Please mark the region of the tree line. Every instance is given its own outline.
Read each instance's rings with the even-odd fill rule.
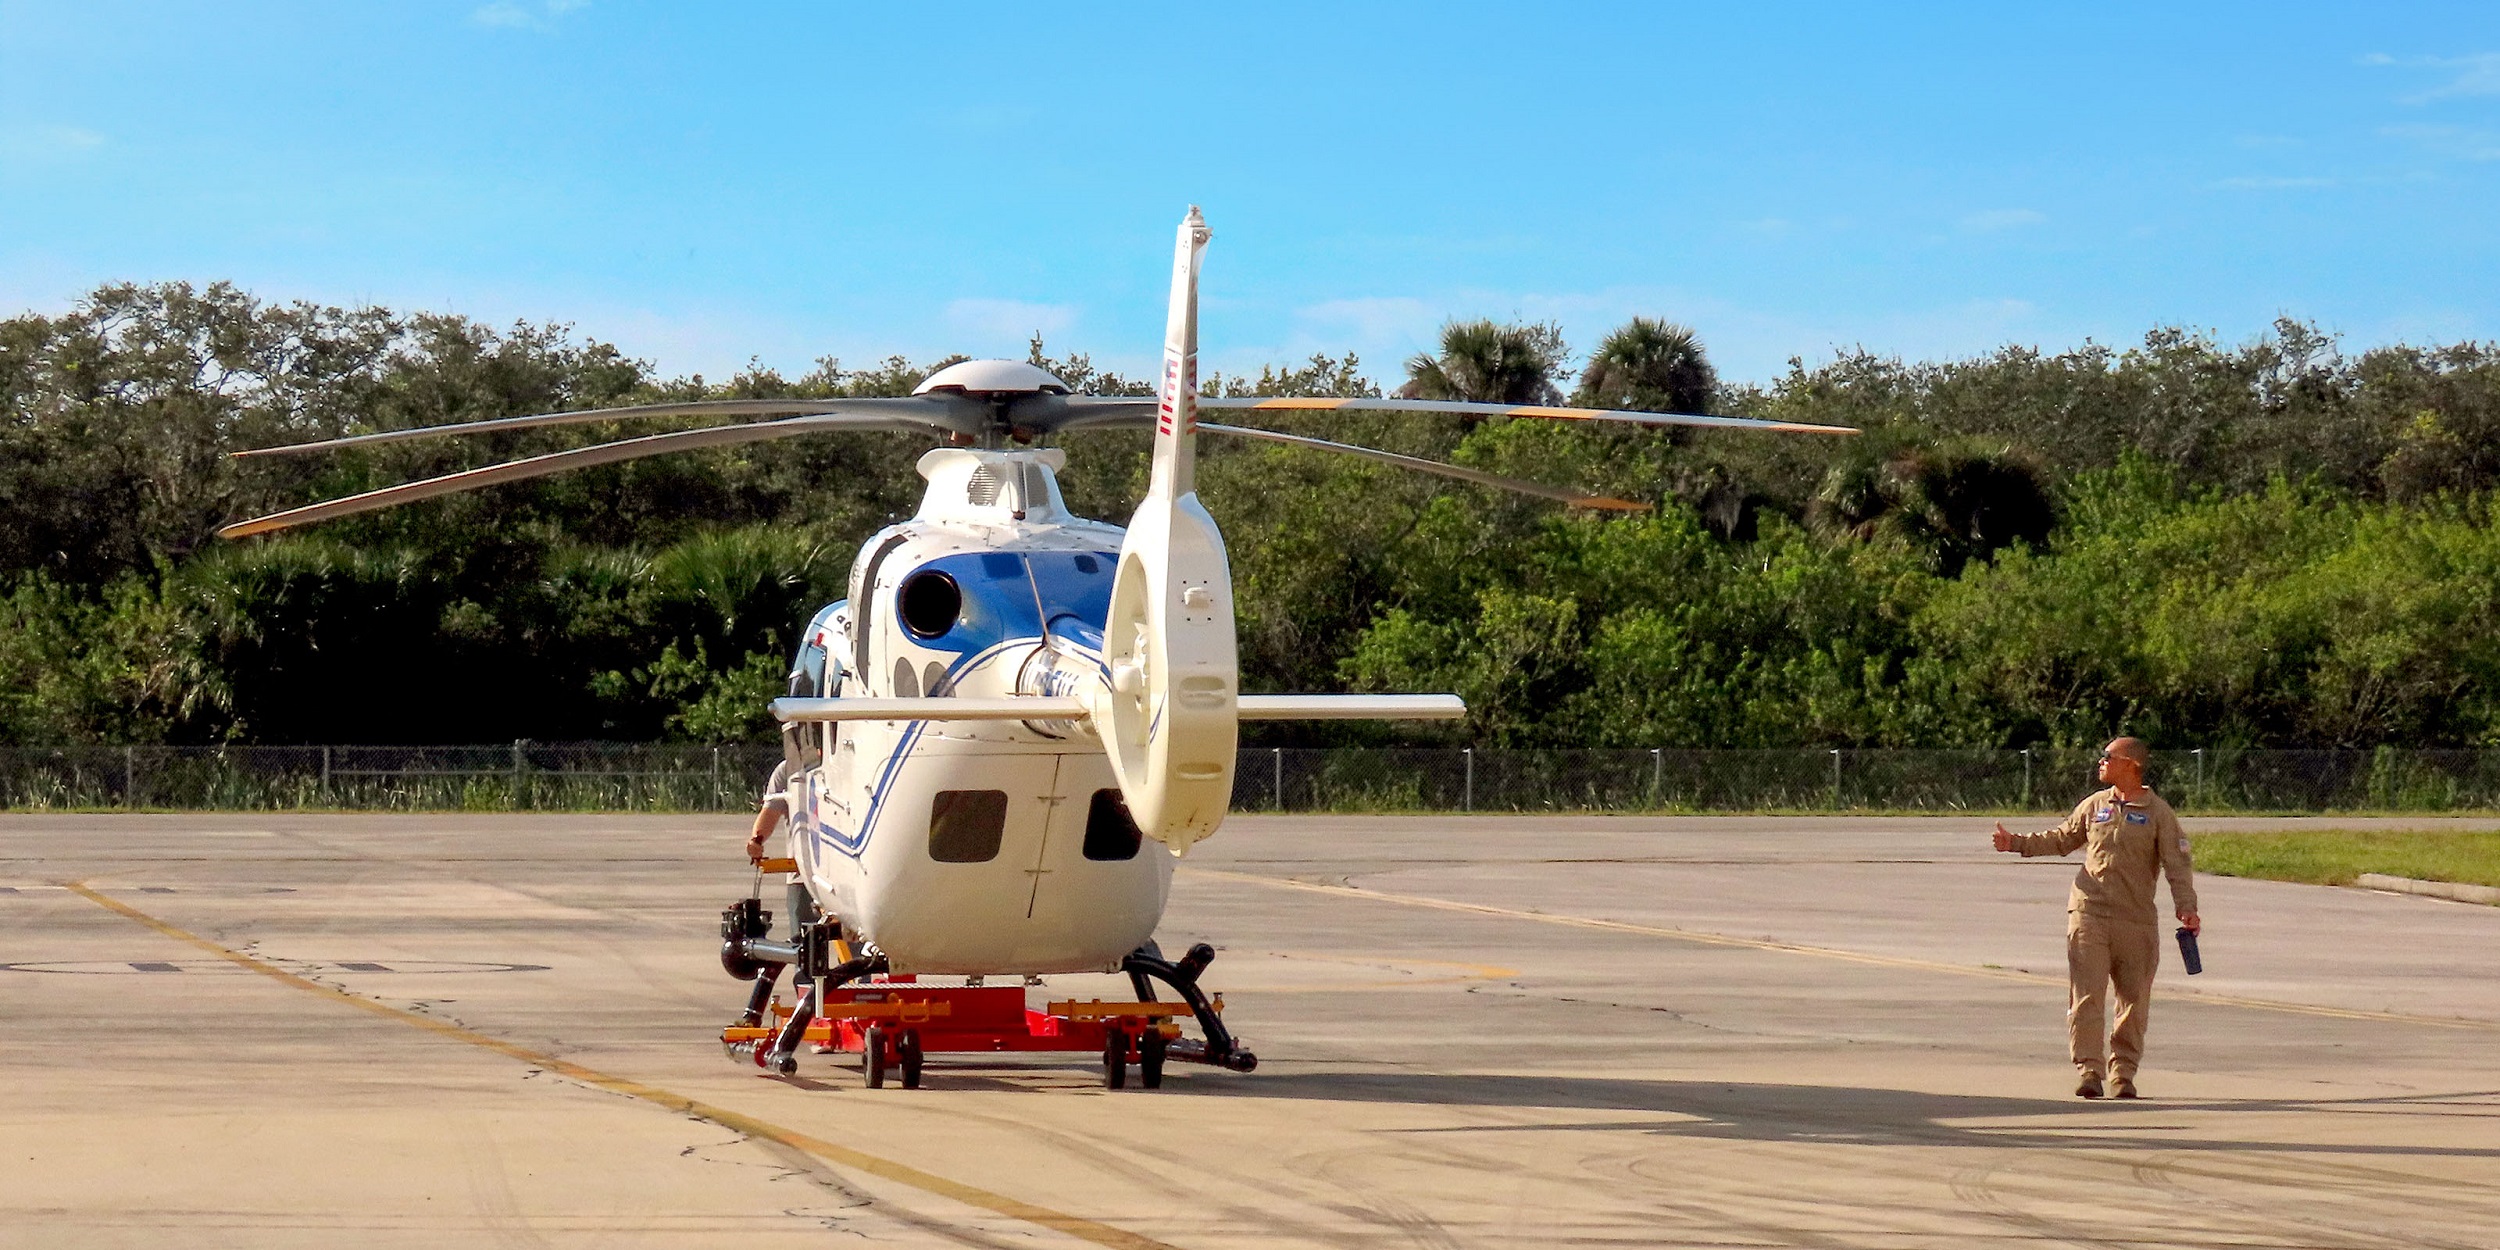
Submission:
[[[1245,682],[1251,690],[1456,690],[1473,713],[1454,727],[1256,726],[1261,744],[1460,740],[1510,746],[2002,746],[2087,742],[2124,730],[2167,742],[2283,746],[2500,746],[2499,347],[2476,343],[2345,352],[2333,338],[2291,320],[2244,345],[2165,327],[2134,344],[1916,363],[1855,351],[1754,386],[1724,384],[1689,328],[1637,317],[1578,357],[1555,325],[1455,322],[1383,388],[1351,353],[1207,380],[1216,393],[1454,398],[1731,414],[1862,427],[1857,440],[1383,413],[1281,413],[1273,426],[1655,504],[1651,514],[1601,516],[1293,447],[1202,439],[1201,493],[1223,525],[1236,568]],[[383,742],[760,737],[798,626],[842,590],[859,542],[917,506],[922,435],[850,433],[653,458],[494,488],[237,544],[213,538],[227,520],[395,482],[656,429],[647,421],[396,444],[336,455],[232,460],[230,450],[380,429],[673,399],[903,394],[946,360],[673,378],[569,328],[257,300],[231,286],[108,285],[66,313],[0,323],[0,742]],[[1143,433],[1076,432],[1061,485],[1080,512],[1121,521],[1145,485]],[[1141,393],[1146,387],[1035,340],[1030,355],[1084,392]]]

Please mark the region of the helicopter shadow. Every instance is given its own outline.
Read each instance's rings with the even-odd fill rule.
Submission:
[[[1188,1081],[1190,1093],[1229,1098],[1277,1098],[1418,1105],[1652,1113],[1672,1119],[1608,1120],[1522,1125],[1489,1125],[1403,1130],[1426,1133],[1570,1132],[1629,1133],[1764,1142],[2061,1150],[2096,1148],[2272,1152],[2500,1159],[2500,1148],[2185,1137],[2195,1125],[2180,1113],[2253,1113],[2298,1116],[2409,1108],[2429,1114],[2500,1118],[2500,1091],[2470,1091],[2392,1098],[2085,1102],[2075,1099],[1962,1094],[1858,1086],[1458,1074],[1314,1072],[1260,1074],[1242,1081]]]

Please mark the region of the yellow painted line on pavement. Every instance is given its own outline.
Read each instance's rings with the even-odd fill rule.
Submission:
[[[627,1078],[614,1076],[459,1026],[316,982],[179,928],[75,881],[63,887],[159,934],[210,953],[296,989],[505,1056],[588,1085],[711,1122],[741,1134],[773,1141],[839,1165],[998,1215],[1036,1225],[1117,1250],[1178,1250],[1169,1243],[959,1182]]]
[[[1180,872],[1277,888],[1590,930],[1626,933],[1711,945],[1808,956],[1872,966],[1932,972],[2066,988],[2066,978],[2015,970],[1886,955],[1686,929],[1471,903],[1350,886],[1310,882],[1235,871],[1192,867]],[[2170,991],[2190,1001],[2318,1017],[2391,1022],[2469,1030],[2500,1030],[2500,1022],[2352,1009],[2252,998],[2180,988]]]

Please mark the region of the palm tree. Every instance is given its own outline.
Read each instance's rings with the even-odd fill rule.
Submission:
[[[1409,381],[1396,392],[1401,398],[1525,404],[1555,404],[1562,396],[1554,381],[1569,353],[1557,324],[1506,325],[1487,320],[1447,323],[1442,329],[1439,356],[1420,353],[1408,361]]]
[[[1872,444],[1830,469],[1808,508],[1808,525],[1830,536],[1867,539],[1887,532],[1926,550],[1938,571],[1955,577],[1970,560],[1984,560],[2010,545],[2043,546],[2055,522],[2055,503],[2041,469],[2026,456],[2011,447],[1948,439],[1935,445],[1908,441],[1887,450]]]
[[[1605,337],[1583,371],[1572,402],[1583,406],[1641,411],[1706,414],[1714,403],[1717,377],[1696,334],[1688,327],[1637,316]]]

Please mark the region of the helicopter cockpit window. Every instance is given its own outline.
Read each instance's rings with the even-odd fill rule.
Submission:
[[[1142,833],[1131,817],[1119,790],[1106,788],[1096,791],[1091,802],[1083,843],[1083,855],[1090,861],[1125,861],[1136,857],[1142,842]]]
[[[1007,809],[1007,794],[996,790],[939,791],[933,799],[929,842],[931,857],[940,863],[976,863],[994,860],[1000,851]]]
[[[897,593],[898,615],[911,634],[921,638],[935,638],[948,632],[956,623],[963,606],[962,593],[955,580],[946,573],[932,569],[923,569],[905,578]]]

